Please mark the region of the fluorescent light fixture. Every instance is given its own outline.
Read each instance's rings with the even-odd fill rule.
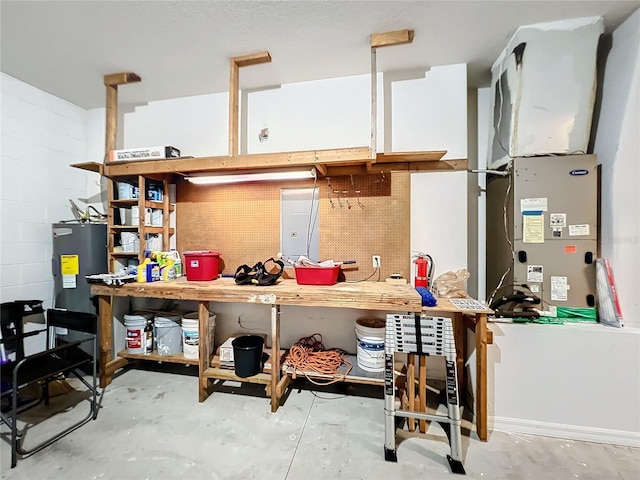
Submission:
[[[223,184],[246,182],[284,180],[291,180],[316,178],[316,169],[312,167],[308,169],[286,170],[271,170],[256,171],[234,174],[226,174],[186,177],[189,182],[202,185]]]

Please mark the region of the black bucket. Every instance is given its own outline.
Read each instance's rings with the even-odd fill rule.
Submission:
[[[235,338],[232,342],[234,357],[235,374],[239,377],[251,377],[261,372],[261,363],[264,341],[263,337],[254,335],[246,335]]]

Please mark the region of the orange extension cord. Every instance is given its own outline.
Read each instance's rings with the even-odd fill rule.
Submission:
[[[311,382],[317,385],[321,386],[343,381],[352,369],[352,364],[345,359],[345,355],[337,350],[315,351],[312,346],[306,346],[310,339],[314,340],[315,335],[302,339],[291,347],[284,364],[295,368],[292,376],[295,380],[297,372],[301,372]],[[330,381],[321,383],[316,381],[309,376],[308,372],[314,372],[318,374],[334,376]],[[338,377],[334,375],[338,371],[344,362],[347,368],[345,372]],[[324,350],[321,341],[313,341],[314,344]]]

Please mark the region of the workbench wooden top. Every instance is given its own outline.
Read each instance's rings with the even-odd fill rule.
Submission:
[[[106,296],[125,296],[223,302],[239,302],[246,303],[311,306],[349,308],[405,312],[419,312],[422,308],[420,296],[412,285],[396,285],[383,282],[340,282],[334,285],[298,285],[294,279],[281,279],[273,286],[243,285],[236,285],[232,278],[220,278],[210,281],[188,281],[184,276],[175,280],[146,283],[131,283],[118,287],[95,284],[91,286],[91,295]]]

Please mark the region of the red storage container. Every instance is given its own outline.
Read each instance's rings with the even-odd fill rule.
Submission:
[[[183,253],[185,258],[186,274],[187,280],[192,281],[208,281],[218,278],[219,264],[219,253],[211,251],[188,251]]]
[[[313,267],[311,266],[295,267],[296,277],[297,283],[301,285],[332,285],[337,283],[339,272],[341,267],[338,265],[333,267]]]

